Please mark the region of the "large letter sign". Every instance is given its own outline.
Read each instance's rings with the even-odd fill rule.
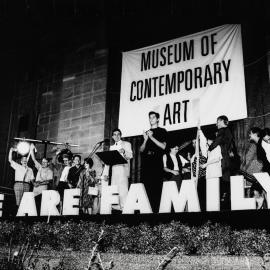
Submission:
[[[79,213],[79,205],[80,189],[65,189],[64,191],[63,210],[63,215],[78,215]]]
[[[37,211],[35,202],[34,193],[32,192],[24,192],[23,195],[21,202],[18,209],[17,216],[24,216],[26,215],[31,216],[37,216]]]
[[[197,189],[195,182],[192,180],[183,180],[181,186],[179,193],[175,181],[165,181],[163,184],[163,188],[161,198],[159,213],[170,213],[171,211],[171,206],[173,205],[175,212],[183,212],[187,204],[187,207],[189,212],[199,212],[200,208],[198,196]]]
[[[57,208],[57,206],[60,202],[60,196],[58,192],[54,190],[43,190],[42,193],[42,197],[40,215],[43,216],[59,216],[60,214]]]
[[[256,203],[254,198],[245,198],[244,195],[244,180],[243,176],[239,175],[241,176],[231,176],[231,209],[234,210],[241,210],[256,209]]]
[[[118,187],[115,185],[111,185],[113,186],[103,186],[102,188],[102,192],[100,208],[100,213],[103,214],[111,214],[113,204],[114,205],[118,205],[119,203],[119,198]]]
[[[2,215],[2,209],[4,198],[4,194],[0,194],[0,218]]]
[[[144,186],[141,182],[137,184],[131,184],[126,201],[123,210],[123,214],[134,214],[135,209],[136,210],[141,211],[139,212],[143,214],[147,214],[152,213],[152,211],[150,203]]]
[[[151,46],[122,53],[122,72],[120,101],[119,126],[124,136],[133,136],[142,134],[142,131],[149,128],[148,111],[157,111],[160,115],[160,126],[165,127],[168,131],[194,127],[197,125],[196,111],[199,111],[201,124],[205,125],[214,124],[218,115],[227,115],[230,120],[237,120],[247,117],[244,71],[242,50],[241,29],[240,25],[225,25]]]

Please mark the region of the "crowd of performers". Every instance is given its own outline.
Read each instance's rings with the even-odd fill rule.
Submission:
[[[205,212],[206,198],[206,179],[215,178],[220,178],[220,193],[221,209],[230,209],[230,175],[243,174],[250,185],[246,195],[255,198],[257,209],[267,208],[265,192],[252,173],[265,172],[270,173],[270,129],[267,128],[263,130],[257,127],[250,128],[249,139],[254,145],[247,154],[252,156],[249,163],[239,157],[232,133],[229,127],[229,120],[225,115],[219,116],[216,125],[218,130],[214,133],[206,133],[198,126],[196,138],[182,144],[168,140],[168,132],[163,128],[159,127],[159,116],[158,112],[150,111],[149,116],[150,129],[143,132],[143,141],[140,147],[141,159],[141,181],[145,187],[153,212],[158,213],[163,181],[175,181],[180,190],[182,180],[196,181],[201,210]],[[112,137],[114,144],[110,146],[110,150],[116,150],[126,159],[127,163],[110,166],[104,165],[102,173],[98,176],[93,168],[93,158],[87,157],[82,164],[81,155],[73,155],[69,150],[59,158],[60,149],[58,149],[55,156],[50,160],[44,157],[40,163],[35,159],[35,146],[31,144],[28,157],[22,156],[19,163],[13,160],[13,152],[18,150],[11,147],[9,154],[9,161],[11,166],[15,171],[15,178],[14,189],[17,207],[19,207],[24,192],[33,191],[35,196],[41,195],[43,190],[51,189],[59,191],[61,201],[58,209],[61,213],[64,193],[65,189],[76,188],[81,189],[80,208],[83,213],[92,214],[99,213],[101,190],[102,185],[114,185],[118,186],[119,200],[118,205],[114,205],[113,210],[122,212],[129,189],[130,161],[133,157],[133,151],[130,143],[123,140],[121,130],[117,128],[112,131]],[[27,165],[30,155],[35,165],[35,172]],[[192,144],[192,151],[184,154],[181,150]]]

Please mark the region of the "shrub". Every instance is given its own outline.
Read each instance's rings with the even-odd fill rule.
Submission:
[[[232,248],[232,253],[238,255],[257,255],[262,256],[270,251],[270,235],[265,230],[253,229],[249,229],[251,230],[234,231],[232,234],[232,242],[234,243],[231,248]]]
[[[173,221],[166,224],[159,224],[151,226],[146,223],[141,223],[137,226],[129,226],[122,223],[111,225],[100,224],[89,221],[58,220],[48,224],[45,222],[36,222],[29,224],[24,222],[4,221],[0,221],[0,242],[7,245],[12,237],[12,245],[22,245],[27,239],[32,246],[40,242],[42,246],[55,250],[72,249],[72,250],[91,251],[97,240],[102,228],[104,231],[103,239],[99,246],[99,251],[104,252],[131,253],[154,254],[165,254],[170,251],[173,247],[177,246],[182,253],[190,255],[194,254],[209,255],[257,255],[262,256],[270,251],[270,234],[265,230],[254,229],[244,230],[235,230],[228,226],[215,223],[208,222],[200,226],[190,226],[177,221]]]

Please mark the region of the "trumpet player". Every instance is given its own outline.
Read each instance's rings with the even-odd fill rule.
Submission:
[[[8,160],[10,164],[10,165],[15,171],[15,176],[14,191],[16,200],[16,204],[18,208],[19,206],[24,192],[29,192],[30,190],[30,183],[34,180],[34,176],[33,171],[30,167],[27,166],[28,160],[26,156],[22,156],[20,160],[20,163],[15,162],[12,158],[12,156],[13,152],[17,152],[17,148],[11,147],[9,153]]]

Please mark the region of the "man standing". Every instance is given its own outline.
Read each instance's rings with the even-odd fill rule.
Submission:
[[[31,168],[27,166],[27,157],[23,156],[21,157],[20,164],[12,160],[12,152],[17,150],[14,148],[10,148],[8,159],[11,166],[15,171],[15,180],[14,189],[17,207],[19,207],[22,197],[24,192],[29,192],[30,190],[30,182],[34,180],[34,176],[33,172]]]
[[[142,170],[141,177],[146,189],[147,194],[150,200],[151,205],[154,212],[159,212],[159,206],[163,181],[162,182],[163,170],[163,162],[162,158],[164,151],[166,147],[167,135],[167,131],[163,128],[159,128],[159,114],[151,110],[148,115],[151,128],[147,131],[144,131],[143,134],[144,140],[140,148],[140,152],[142,153]]]
[[[119,209],[116,210],[122,210],[124,206],[128,191],[128,179],[130,175],[130,160],[133,156],[131,145],[130,143],[121,139],[122,134],[120,129],[117,128],[112,131],[112,136],[114,143],[114,144],[110,146],[110,150],[117,150],[127,161],[127,163],[114,165],[112,166],[111,185],[115,185],[118,187],[119,197]],[[103,180],[108,180],[109,174],[109,166],[105,165],[102,175]]]
[[[270,130],[269,128],[265,128],[262,132],[260,140],[258,144],[257,152],[258,156],[259,159],[262,160],[263,164],[263,171],[268,173],[270,176]]]
[[[249,159],[249,163],[245,159],[244,161],[241,169],[245,172],[249,173],[250,174],[261,172],[268,172],[270,175],[270,164],[268,158],[270,153],[269,152],[270,148],[269,147],[270,145],[267,140],[268,138],[267,131],[259,129],[261,128],[256,127],[252,127],[249,132],[249,141],[254,144],[254,147],[250,146],[248,151],[245,157]]]
[[[224,209],[229,209],[230,207],[230,177],[231,173],[230,168],[231,164],[230,163],[230,154],[232,149],[233,143],[233,136],[228,126],[229,125],[229,121],[227,117],[228,116],[222,115],[217,118],[217,128],[218,130],[217,135],[214,141],[209,147],[209,151],[212,151],[214,149],[219,145],[221,149],[222,161],[221,159],[222,173],[222,177],[220,185],[221,185],[221,201],[223,204]]]
[[[31,156],[33,161],[34,161],[35,166],[38,171],[36,177],[36,178],[33,184],[34,186],[33,193],[34,191],[34,196],[36,196],[40,194],[42,194],[42,190],[46,190],[48,189],[48,185],[53,181],[53,173],[51,169],[49,168],[48,159],[45,157],[42,158],[42,160],[41,164],[36,160],[35,155],[33,150],[35,148],[33,144],[31,144],[30,151]]]
[[[61,201],[63,200],[64,192],[65,189],[69,189],[69,187],[67,179],[69,171],[71,167],[72,159],[71,155],[65,154],[63,154],[63,158],[64,166],[65,166],[62,172],[57,189],[60,195]]]
[[[78,183],[80,174],[81,172],[84,168],[85,167],[81,165],[81,156],[77,154],[73,156],[73,160],[74,166],[72,166],[69,170],[69,172],[67,178],[68,184],[70,188],[76,188]]]

